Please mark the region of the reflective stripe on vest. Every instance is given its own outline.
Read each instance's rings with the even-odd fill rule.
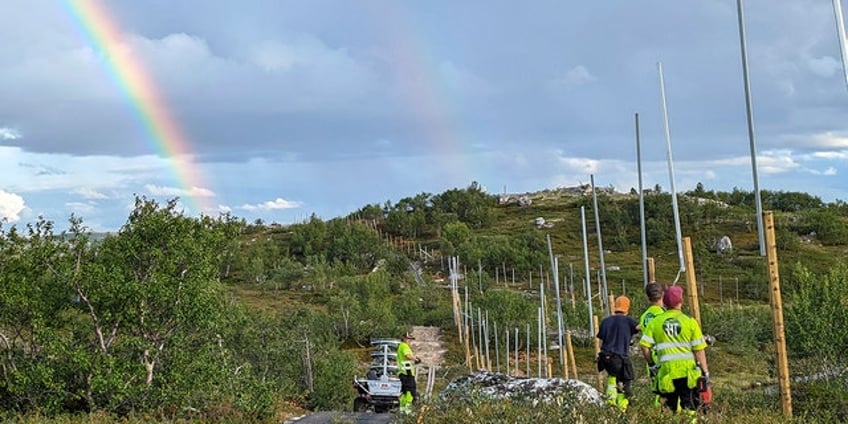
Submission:
[[[641,340],[640,345],[651,348],[656,354],[656,362],[663,365],[664,371],[672,374],[674,379],[684,376],[687,369],[694,367],[695,361],[694,350],[703,348],[705,344],[703,336],[696,321],[676,310],[670,310],[652,319]]]
[[[662,364],[666,362],[681,360],[695,360],[693,352],[687,352],[685,353],[681,353],[659,354],[658,357],[658,363]]]
[[[414,366],[414,362],[413,361],[405,360],[407,361],[403,361],[399,364],[400,366],[399,371],[404,371],[399,373],[404,373],[408,371],[410,372],[412,371]]]

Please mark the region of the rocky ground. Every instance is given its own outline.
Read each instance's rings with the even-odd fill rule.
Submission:
[[[449,400],[456,398],[481,396],[496,399],[519,397],[524,398],[530,398],[535,401],[548,403],[553,402],[572,405],[587,404],[603,405],[603,395],[595,388],[579,380],[556,378],[518,378],[482,370],[454,380],[438,395],[443,399]]]
[[[518,378],[499,373],[482,370],[454,380],[438,395],[444,399],[466,396],[481,396],[493,398],[506,398],[517,396],[525,398],[530,397],[542,402],[578,403],[603,404],[602,394],[593,387],[579,380],[556,378]],[[414,353],[422,358],[422,367],[437,368],[442,365],[445,351],[440,338],[440,328],[418,326],[411,329],[415,339],[410,343]],[[426,374],[422,373],[419,384],[423,385]]]

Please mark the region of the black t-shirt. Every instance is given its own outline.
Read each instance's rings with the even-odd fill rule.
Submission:
[[[618,354],[624,357],[630,356],[628,353],[631,337],[638,332],[637,328],[638,324],[636,320],[626,315],[616,314],[604,319],[601,323],[597,336],[602,341],[601,352]]]

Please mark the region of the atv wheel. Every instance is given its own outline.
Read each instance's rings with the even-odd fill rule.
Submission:
[[[358,397],[354,399],[353,406],[353,411],[356,412],[363,412],[367,411],[368,407],[368,403],[366,399],[359,397]]]

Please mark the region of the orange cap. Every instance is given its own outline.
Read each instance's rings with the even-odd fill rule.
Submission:
[[[625,314],[629,313],[630,303],[630,299],[626,296],[622,295],[615,299],[614,308],[614,312],[621,312]]]

